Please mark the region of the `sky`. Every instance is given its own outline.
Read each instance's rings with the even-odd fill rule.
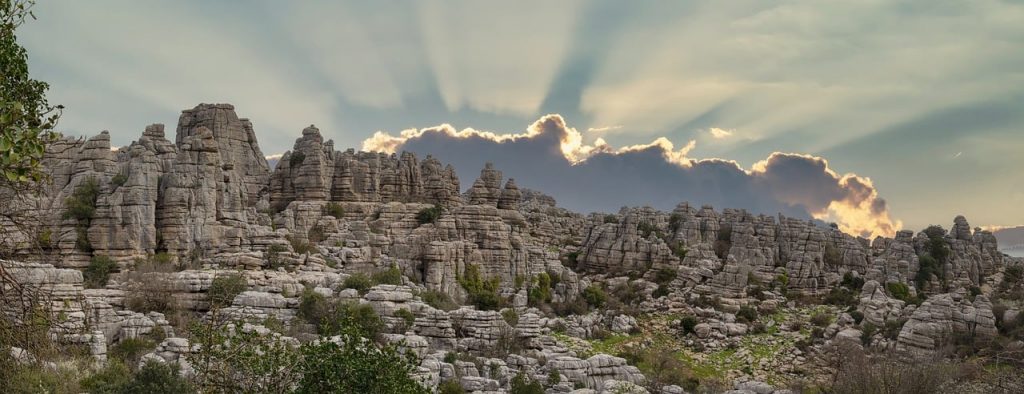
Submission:
[[[240,116],[251,119],[265,154],[284,153],[311,123],[339,147],[416,151],[456,163],[464,187],[469,187],[483,161],[493,161],[521,186],[548,191],[569,208],[615,211],[618,206],[650,204],[668,210],[679,200],[816,217],[866,235],[937,224],[949,227],[955,214],[964,214],[976,226],[1024,225],[1024,2],[1007,0],[707,1],[557,1],[400,1],[358,2],[102,1],[40,0],[34,11],[38,18],[19,30],[19,39],[28,50],[32,76],[50,83],[49,100],[66,106],[59,128],[68,135],[91,135],[109,129],[114,145],[128,145],[150,123],[164,123],[173,131],[179,112],[202,102],[232,102]]]

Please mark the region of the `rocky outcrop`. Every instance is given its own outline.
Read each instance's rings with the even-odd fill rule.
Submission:
[[[930,297],[919,307],[915,310],[900,332],[898,339],[898,346],[902,349],[921,352],[933,351],[950,341],[953,335],[969,335],[977,337],[989,337],[997,334],[991,303],[985,295],[977,295],[972,303],[965,295],[958,293],[948,293]]]

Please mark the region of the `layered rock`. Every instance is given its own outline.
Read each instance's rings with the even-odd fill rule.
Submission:
[[[898,339],[898,347],[912,351],[925,352],[934,351],[949,340],[954,335],[968,335],[976,337],[988,337],[996,335],[997,331],[991,303],[985,295],[977,295],[973,302],[961,293],[947,293],[930,297],[919,307],[915,310],[900,332]]]

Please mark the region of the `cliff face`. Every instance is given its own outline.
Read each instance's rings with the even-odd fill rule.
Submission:
[[[671,213],[645,208],[625,209],[616,215],[584,217],[555,207],[554,199],[533,191],[520,191],[516,183],[488,164],[463,196],[455,169],[429,156],[421,161],[412,153],[388,154],[335,150],[315,126],[307,127],[272,172],[258,145],[252,124],[227,104],[202,104],[182,112],[173,143],[166,138],[162,124],[148,126],[137,141],[113,151],[106,131],[87,140],[66,138],[50,146],[44,161],[53,178],[42,197],[25,203],[41,217],[50,242],[42,251],[47,258],[58,257],[60,267],[83,267],[92,255],[106,255],[123,262],[164,252],[180,260],[225,262],[260,267],[270,245],[289,245],[289,240],[299,239],[326,247],[332,246],[321,232],[350,234],[328,238],[346,247],[352,238],[363,239],[358,260],[349,252],[337,252],[370,268],[394,259],[436,287],[458,294],[454,278],[468,264],[479,264],[486,274],[501,277],[506,286],[525,274],[557,269],[558,251],[578,248],[579,268],[586,272],[645,272],[652,268],[668,268],[680,274],[676,286],[692,287],[698,293],[742,296],[747,288],[786,276],[789,291],[811,295],[827,293],[848,271],[880,283],[900,282],[912,285],[920,267],[918,256],[928,253],[926,236],[902,230],[893,239],[879,238],[871,242],[799,219],[756,215],[730,208],[718,213],[708,205],[698,209],[683,202]],[[1003,264],[995,239],[989,231],[971,230],[965,218],[957,217],[945,239],[950,251],[941,277],[925,278],[937,286],[978,286]],[[95,184],[95,211],[89,220],[65,215],[77,189]],[[417,212],[433,205],[446,211],[438,221],[423,227],[415,221]],[[337,218],[327,215],[328,204],[337,205],[345,214]],[[22,243],[23,251],[28,257],[41,254]]]

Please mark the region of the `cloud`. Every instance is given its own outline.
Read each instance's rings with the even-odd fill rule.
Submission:
[[[734,130],[729,130],[713,127],[707,130],[714,139],[724,139],[730,137],[734,134]]]
[[[599,133],[617,130],[620,130],[624,127],[620,125],[616,125],[612,126],[592,127],[591,127],[587,129],[588,132],[595,133]]]
[[[615,148],[600,138],[588,144],[577,130],[568,126],[560,115],[545,115],[529,126],[524,133],[502,134],[468,128],[459,131],[447,124],[430,128],[405,130],[395,136],[380,131],[364,141],[362,149],[387,152],[410,151],[423,155],[430,154],[454,165],[464,177],[472,177],[487,162],[492,162],[508,176],[516,178],[520,185],[551,193],[563,206],[580,211],[613,211],[623,205],[649,205],[668,210],[683,201],[714,205],[720,208],[744,208],[756,213],[775,214],[834,221],[845,231],[864,236],[891,235],[903,225],[890,217],[886,201],[880,197],[871,180],[854,174],[839,174],[829,167],[827,160],[815,156],[776,152],[745,170],[735,161],[719,159],[695,159],[688,156],[696,148],[696,141],[691,140],[679,149],[665,137],[658,138],[650,143]]]

